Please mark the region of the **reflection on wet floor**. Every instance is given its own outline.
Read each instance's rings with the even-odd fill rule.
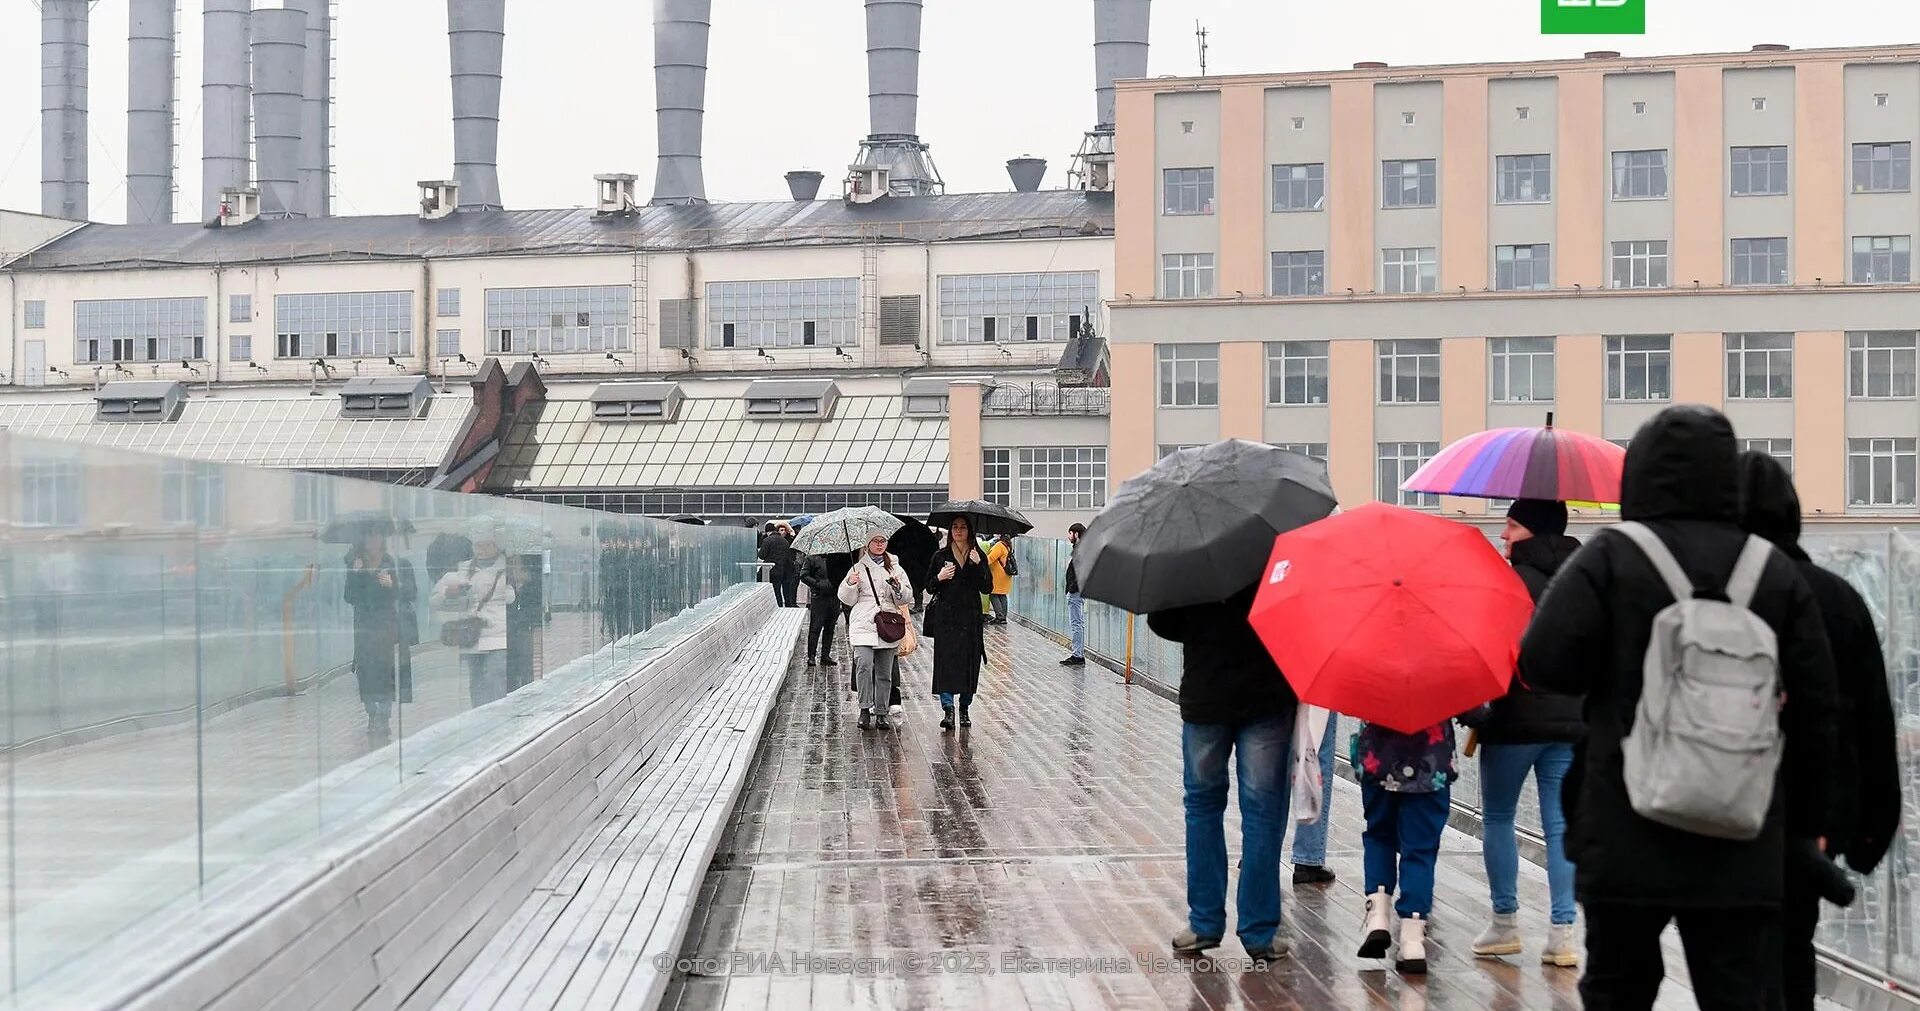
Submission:
[[[929,695],[931,649],[904,661],[906,717],[894,731],[859,731],[846,668],[793,669],[746,788],[708,876],[665,1006],[685,1009],[846,1007],[1223,1008],[1578,1008],[1577,974],[1535,962],[1546,927],[1544,875],[1523,867],[1522,902],[1530,953],[1507,961],[1475,961],[1466,949],[1487,908],[1476,841],[1450,833],[1443,851],[1428,981],[1412,981],[1352,956],[1361,904],[1358,791],[1344,784],[1336,791],[1329,863],[1340,879],[1328,888],[1284,888],[1292,957],[1263,969],[1248,969],[1231,937],[1214,964],[1175,961],[1165,942],[1183,923],[1185,906],[1178,709],[1173,703],[1096,666],[1062,668],[1055,643],[1012,624],[989,629],[990,663],[969,731],[940,732],[938,703]],[[1665,988],[1660,1007],[1694,1006],[1677,980]]]

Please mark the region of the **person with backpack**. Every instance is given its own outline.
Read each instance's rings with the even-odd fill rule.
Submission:
[[[1626,453],[1619,524],[1592,538],[1560,570],[1538,606],[1519,649],[1519,677],[1535,689],[1583,696],[1586,731],[1566,786],[1573,803],[1566,848],[1576,867],[1576,892],[1586,911],[1586,969],[1579,988],[1587,1009],[1651,1008],[1665,977],[1660,938],[1669,923],[1678,923],[1696,1003],[1705,1011],[1762,1009],[1770,965],[1777,961],[1787,837],[1820,838],[1828,833],[1825,783],[1834,767],[1834,669],[1815,596],[1791,560],[1741,529],[1738,453],[1731,423],[1711,408],[1684,404],[1662,410],[1641,428]],[[1793,742],[1782,767],[1782,738]]]
[[[1796,840],[1789,854],[1782,911],[1784,937],[1777,978],[1770,982],[1775,1006],[1792,1011],[1811,1011],[1816,991],[1814,940],[1824,879],[1836,873],[1831,861],[1843,856],[1853,872],[1870,876],[1887,853],[1900,825],[1902,791],[1895,716],[1887,682],[1884,657],[1872,613],[1859,593],[1843,578],[1813,563],[1799,544],[1802,509],[1791,477],[1779,462],[1767,454],[1751,451],[1741,454],[1743,528],[1766,539],[1794,561],[1816,598],[1835,663],[1838,696],[1837,763],[1823,785],[1832,811],[1826,844],[1821,848],[1816,840]],[[1803,797],[1789,794],[1789,806],[1805,802]]]
[[[1009,601],[1013,578],[1019,574],[1014,555],[1012,535],[1003,535],[995,541],[988,550],[987,561],[991,575],[991,590],[989,597],[992,624],[1007,625]]]

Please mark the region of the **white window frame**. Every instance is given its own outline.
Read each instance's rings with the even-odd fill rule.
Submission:
[[[1794,338],[1791,332],[1745,332],[1723,334],[1725,361],[1725,398],[1731,400],[1791,400],[1793,396],[1793,370]]]
[[[1618,201],[1667,199],[1671,191],[1671,173],[1668,149],[1615,150],[1611,155],[1612,199]]]
[[[1215,255],[1211,253],[1167,253],[1162,255],[1162,297],[1169,299],[1209,298],[1214,296],[1215,269]]]
[[[1017,509],[1039,511],[1066,511],[1089,512],[1103,508],[1106,504],[1108,467],[1106,446],[1019,447],[1014,454],[1014,491]]]
[[[1437,251],[1435,247],[1390,247],[1381,249],[1381,292],[1393,294],[1431,293],[1437,290]]]
[[[1383,209],[1431,208],[1437,206],[1438,196],[1436,158],[1418,159],[1384,159],[1381,164],[1381,205]]]
[[[1910,192],[1912,183],[1911,141],[1869,142],[1851,144],[1850,155],[1852,192],[1861,194]],[[1885,175],[1885,184],[1880,184],[1875,175]]]
[[[1509,291],[1551,290],[1553,286],[1551,244],[1545,243],[1498,245],[1495,250],[1495,290]],[[1518,283],[1523,267],[1532,283],[1523,285]]]
[[[1787,145],[1759,145],[1755,146],[1732,146],[1729,156],[1729,194],[1735,197],[1788,195],[1790,191],[1790,160]],[[1756,177],[1767,188],[1755,188]],[[1762,157],[1755,161],[1756,153]]]
[[[1550,203],[1552,199],[1551,154],[1496,155],[1496,204],[1539,204]]]
[[[22,329],[46,329],[46,301],[42,299],[30,299],[23,302]]]
[[[1277,213],[1302,213],[1325,210],[1326,190],[1325,163],[1286,163],[1273,165],[1271,171],[1272,196],[1271,209]]]
[[[1552,403],[1557,395],[1557,342],[1555,337],[1530,337],[1493,338],[1489,340],[1489,398],[1496,403]],[[1544,396],[1539,395],[1543,384],[1546,388]]]
[[[1216,196],[1215,183],[1215,169],[1211,167],[1191,167],[1187,168],[1168,168],[1163,170],[1163,216],[1213,215]]]
[[[1654,403],[1672,401],[1672,336],[1668,334],[1638,334],[1605,336],[1606,400],[1612,403]],[[1637,374],[1643,395],[1631,396],[1629,379]]]
[[[1438,442],[1376,442],[1376,497],[1381,501],[1414,509],[1438,509],[1439,495],[1401,490],[1400,486],[1438,453],[1440,447]]]
[[[1920,440],[1905,438],[1848,438],[1847,499],[1849,508],[1888,509],[1908,509],[1920,504],[1920,496],[1916,496],[1916,470],[1920,468]],[[1864,498],[1856,495],[1859,475],[1857,469],[1863,466],[1869,468],[1866,477],[1867,490]],[[1880,486],[1883,478],[1886,487],[1883,495]],[[1904,494],[1901,488],[1903,476],[1905,488]]]
[[[1920,335],[1913,331],[1851,331],[1847,333],[1848,345],[1848,399],[1863,400],[1911,400],[1920,395]],[[1883,392],[1874,393],[1876,365],[1884,377]],[[1905,391],[1899,389],[1904,379]]]
[[[1438,404],[1441,396],[1441,356],[1439,339],[1427,338],[1400,338],[1375,340],[1377,384],[1376,391],[1378,404]],[[1422,388],[1429,385],[1430,391]]]
[[[436,295],[436,316],[443,318],[456,318],[461,317],[462,290],[456,287],[438,289]]]
[[[1612,242],[1610,286],[1617,289],[1657,289],[1670,287],[1670,243],[1666,240],[1630,240]]]
[[[1742,451],[1761,452],[1779,461],[1791,476],[1793,469],[1794,455],[1793,438],[1751,438],[1742,440]]]
[[[1330,341],[1277,341],[1266,344],[1266,355],[1268,371],[1267,402],[1270,406],[1325,406],[1330,400]]]
[[[1906,284],[1912,281],[1911,235],[1863,235],[1852,237],[1852,255],[1850,259],[1851,280],[1852,284]],[[1861,269],[1864,262],[1866,269],[1864,278]]]
[[[1157,353],[1157,402],[1159,407],[1167,409],[1196,408],[1217,408],[1219,404],[1219,345],[1212,343],[1198,344],[1160,344]]]
[[[1013,505],[1013,483],[1012,450],[1005,448],[990,448],[982,450],[982,491],[983,501],[1010,507]]]
[[[1270,254],[1269,293],[1275,297],[1317,297],[1325,294],[1325,250],[1298,250],[1294,251],[1276,251]],[[1303,290],[1293,290],[1292,284],[1284,285],[1280,283],[1283,273],[1290,279],[1297,275],[1304,275],[1306,283]],[[1295,264],[1293,258],[1301,258],[1302,262]]]
[[[1735,286],[1776,286],[1791,283],[1790,245],[1787,237],[1732,238],[1730,252],[1730,283]],[[1764,263],[1763,279],[1755,281],[1753,272],[1755,263]],[[1766,244],[1757,254],[1754,244]]]

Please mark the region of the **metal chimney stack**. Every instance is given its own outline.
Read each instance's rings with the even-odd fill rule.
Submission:
[[[824,177],[822,173],[814,170],[794,170],[786,173],[785,177],[792,199],[797,202],[810,202],[815,200]]]
[[[211,220],[218,215],[222,191],[242,189],[250,185],[249,153],[251,84],[249,76],[250,0],[204,0],[203,15],[202,121],[203,131],[201,220]]]
[[[42,89],[41,119],[42,159],[42,214],[76,220],[88,218],[88,60],[89,0],[40,0],[42,38],[41,51]]]
[[[302,90],[305,76],[306,12],[296,9],[259,9],[251,12],[251,42],[256,170],[263,218],[299,216],[304,210],[300,188]]]
[[[285,7],[304,11],[306,15],[301,120],[301,153],[299,165],[300,190],[303,203],[301,210],[307,217],[324,217],[330,215],[330,108],[329,99],[331,68],[329,0],[285,0]]]
[[[1115,156],[1116,80],[1146,77],[1148,69],[1149,33],[1151,0],[1094,0],[1094,39],[1096,79],[1096,123],[1086,134],[1070,168],[1070,185],[1093,193],[1112,193]]]
[[[1044,179],[1047,168],[1046,160],[1030,156],[1023,156],[1007,161],[1006,168],[1017,192],[1034,192],[1038,190]]]
[[[171,223],[173,216],[173,129],[175,41],[173,0],[129,0],[129,44],[127,174],[127,222],[131,224]]]
[[[706,204],[701,157],[711,0],[654,0],[654,31],[658,158],[652,205]]]
[[[917,92],[923,0],[865,0],[871,134],[861,143],[853,169],[886,167],[889,192],[893,195],[926,195],[944,192],[944,184],[932,162],[928,146],[917,136]]]
[[[498,209],[502,207],[497,161],[506,0],[448,0],[448,26],[451,60],[452,105],[454,124],[454,180],[459,183],[460,210]]]

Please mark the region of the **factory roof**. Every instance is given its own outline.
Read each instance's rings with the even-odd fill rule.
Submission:
[[[864,242],[944,242],[1112,235],[1115,222],[1111,198],[1070,190],[884,198],[866,205],[837,200],[749,202],[639,208],[628,214],[601,215],[590,209],[464,211],[436,221],[414,215],[342,216],[311,219],[263,219],[224,229],[195,224],[133,225],[89,224],[7,264],[6,271],[72,270],[460,257],[608,253],[654,250],[828,246]]]

